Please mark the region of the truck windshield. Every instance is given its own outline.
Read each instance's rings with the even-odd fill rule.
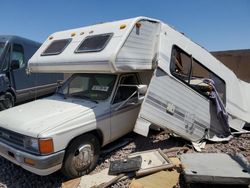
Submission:
[[[68,79],[58,91],[57,93],[62,94],[65,98],[68,97],[74,97],[81,98],[93,101],[95,102],[99,100],[103,100],[107,99],[110,95],[114,86],[116,79],[116,75],[108,74],[75,74]]]

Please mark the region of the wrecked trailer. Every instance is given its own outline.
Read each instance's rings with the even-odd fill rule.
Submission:
[[[70,178],[83,175],[93,170],[97,162],[100,148],[133,130],[138,133],[146,136],[151,125],[170,130],[182,137],[193,142],[197,142],[203,139],[218,140],[230,138],[229,126],[233,121],[235,126],[240,126],[250,121],[249,116],[250,99],[246,94],[249,89],[249,85],[237,79],[233,72],[228,69],[204,49],[171,27],[158,20],[144,17],[139,17],[131,19],[111,22],[70,30],[54,33],[48,38],[29,61],[29,71],[41,73],[49,72],[73,74],[63,84],[55,95],[19,106],[0,113],[1,136],[0,149],[0,155],[34,173],[41,175],[48,175],[60,169]],[[19,138],[20,142],[16,143],[11,139],[10,134]]]

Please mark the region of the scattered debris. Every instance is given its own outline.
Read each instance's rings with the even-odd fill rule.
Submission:
[[[141,167],[142,161],[142,157],[140,156],[135,156],[137,157],[128,158],[120,160],[112,161],[110,165],[109,171],[109,175],[115,175],[123,173],[131,172],[139,170]]]
[[[141,156],[142,158],[142,162],[140,170],[139,169],[136,173],[136,176],[142,176],[150,174],[163,170],[173,168],[174,166],[172,163],[164,153],[159,149],[155,149],[157,150],[151,150],[140,152],[133,153],[128,156],[128,158],[136,157],[137,156]]]
[[[77,188],[79,186],[81,179],[82,178],[75,178],[77,179],[73,179],[62,183],[62,188]]]
[[[206,144],[206,141],[202,140],[204,141],[198,142],[192,142],[192,144],[195,150],[199,152],[201,152],[201,149],[204,149]]]
[[[168,188],[172,188],[178,185],[179,180],[179,176],[180,174],[175,170],[171,170],[173,171],[162,171],[155,173],[151,175],[146,176],[132,181],[129,187],[130,188]]]
[[[187,147],[172,147],[174,148],[166,149],[165,149],[161,151],[165,154],[167,154],[167,156],[173,156],[172,153],[176,153],[173,155],[176,156],[180,153],[185,153],[190,149]]]
[[[250,168],[249,164],[243,155],[231,155],[223,153],[190,153],[181,155],[181,161],[183,168],[185,178],[186,182],[191,183],[198,183],[221,184],[235,184],[239,185],[242,184],[246,184],[246,185],[250,184]]]
[[[109,175],[108,173],[108,169],[105,169],[101,171],[100,172],[95,174],[82,176],[81,179],[79,186],[81,188],[87,188],[96,187],[100,186],[100,185],[110,181],[118,176]]]
[[[135,174],[133,173],[128,173],[127,175],[125,174],[121,174],[110,180],[109,182],[105,183],[102,184],[96,187],[97,188],[106,188],[120,181],[120,180],[124,180],[135,176]]]

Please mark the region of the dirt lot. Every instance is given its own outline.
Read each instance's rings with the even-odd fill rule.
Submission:
[[[159,148],[164,149],[175,147],[187,146],[190,148],[188,152],[195,152],[192,147],[190,143],[180,138],[171,137],[167,134],[162,132],[151,131],[149,137],[146,138],[136,134],[132,133],[119,140],[103,149],[108,149],[112,147],[116,144],[122,142],[123,139],[131,138],[132,140],[129,144],[121,148],[105,154],[102,154],[96,168],[92,173],[96,173],[102,169],[109,167],[110,161],[126,157],[129,153],[135,152]],[[57,172],[51,175],[43,177],[35,175],[15,165],[0,157],[0,188],[6,187],[10,188],[23,187],[27,188],[32,187],[61,187],[62,182],[66,181],[65,177],[59,172]],[[233,154],[236,153],[241,153],[250,161],[250,134],[246,134],[233,138],[231,141],[223,143],[207,143],[205,149],[201,152],[221,152]],[[130,180],[126,180],[116,184],[112,186],[113,188],[124,187],[128,187]],[[180,185],[182,187],[188,187],[182,178]],[[200,185],[194,185],[190,187],[210,187],[212,186]],[[175,155],[175,153],[170,153],[170,155]]]

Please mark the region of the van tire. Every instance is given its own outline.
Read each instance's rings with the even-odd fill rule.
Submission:
[[[1,103],[1,109],[4,110],[10,108],[14,106],[14,99],[13,95],[9,92],[6,92],[5,95],[5,101],[4,99]]]
[[[79,137],[72,141],[68,147],[67,147],[62,168],[62,171],[65,176],[71,179],[79,177],[89,173],[90,172],[95,168],[99,157],[100,151],[100,144],[98,140],[94,135],[90,134],[86,134]],[[86,164],[83,163],[84,159],[86,162]]]

